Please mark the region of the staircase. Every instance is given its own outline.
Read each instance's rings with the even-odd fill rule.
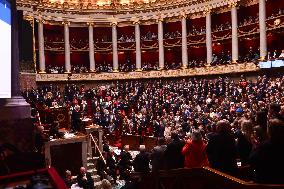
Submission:
[[[98,174],[97,176],[96,163],[97,158],[96,157],[92,158],[93,157],[88,157],[87,160],[87,172],[91,173],[92,175],[92,177],[95,183],[100,182],[100,177]]]

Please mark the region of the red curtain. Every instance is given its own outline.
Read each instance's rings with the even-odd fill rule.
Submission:
[[[193,26],[197,29],[199,29],[206,26],[206,18],[204,17],[199,17],[201,18],[197,18],[188,20],[189,29],[192,30]]]
[[[249,38],[250,37],[245,38],[241,38],[239,41],[239,55],[243,56],[247,54],[249,51],[249,50],[251,46],[254,51],[257,51],[259,47],[259,40],[258,36],[253,37]]]
[[[94,27],[94,40],[96,44],[98,41],[101,42],[103,38],[104,43],[106,41],[107,41],[111,42],[112,40],[112,28],[110,27]]]
[[[244,21],[244,19],[248,19],[251,15],[252,18],[255,18],[257,15],[259,11],[259,7],[258,4],[254,4],[256,5],[253,5],[246,7],[241,6],[238,10],[238,21],[239,23]]]
[[[64,52],[47,51],[45,51],[45,52],[45,60],[46,66],[50,65],[53,66],[64,66],[65,64],[65,57]]]
[[[219,26],[219,25],[227,23],[231,24],[231,13],[230,11],[228,12],[220,13],[216,14],[212,14],[211,16],[212,24],[212,28],[215,28],[215,26]]]
[[[141,25],[140,27],[140,31],[141,35],[145,35],[150,31],[152,33],[158,34],[158,28],[157,24],[152,24],[150,25]]]
[[[133,36],[134,38],[135,34],[135,27],[133,26],[122,26],[124,27],[119,27],[117,28],[117,32],[118,38],[122,35],[130,37],[131,36]]]
[[[188,52],[189,60],[206,60],[206,47],[205,45],[202,45],[198,46],[191,46],[188,48]]]
[[[177,21],[175,22],[168,22],[164,23],[163,27],[164,33],[170,32],[174,32],[179,31],[181,33],[182,30],[181,21]]]
[[[277,14],[279,11],[279,9],[284,9],[284,1],[282,0],[267,0],[266,5],[266,13],[267,17],[271,16],[273,14]]]
[[[70,59],[71,57],[71,65],[79,65],[79,66],[83,65],[88,68],[89,68],[89,52],[73,52],[75,51],[71,52]]]
[[[96,52],[95,55],[95,61],[96,65],[111,64],[112,66],[112,52]]]
[[[214,54],[219,55],[223,53],[221,52],[230,53],[231,53],[231,48],[232,50],[231,45],[232,47],[231,40],[225,40],[227,41],[218,42],[214,42],[212,45],[212,49]]]
[[[169,65],[173,63],[180,63],[182,58],[182,55],[181,48],[166,48],[165,51],[165,63],[166,61]]]
[[[158,66],[159,59],[159,55],[158,50],[150,50],[152,51],[148,50],[150,51],[142,51],[141,55],[142,59],[142,64],[146,62],[151,63],[153,65],[155,65],[157,63]]]

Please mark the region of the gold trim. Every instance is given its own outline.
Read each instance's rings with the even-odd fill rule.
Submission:
[[[237,60],[232,60],[231,63],[233,64],[237,64],[238,63]]]
[[[40,70],[38,73],[41,74],[45,74],[47,72],[45,71]]]
[[[36,47],[35,32],[35,19],[33,18],[32,30],[33,38],[33,56],[34,70],[35,74],[37,70],[36,59],[37,59],[36,54]],[[45,71],[44,72],[45,74]]]
[[[141,72],[144,71],[140,68],[136,68],[135,72]]]
[[[72,72],[69,70],[67,70],[63,73],[70,74]]]
[[[187,69],[188,67],[188,65],[183,65],[182,64],[181,69]]]
[[[113,71],[111,72],[117,73],[120,71],[117,69],[113,69]]]

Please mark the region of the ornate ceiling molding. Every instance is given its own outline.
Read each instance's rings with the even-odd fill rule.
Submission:
[[[23,10],[25,16],[29,16],[38,19],[42,19],[54,24],[58,23],[59,25],[63,21],[69,21],[73,25],[77,25],[81,23],[84,25],[89,22],[93,22],[99,25],[110,26],[110,23],[115,23],[124,25],[131,23],[135,20],[139,20],[139,23],[154,23],[158,19],[175,19],[186,16],[192,18],[201,17],[205,15],[203,13],[214,12],[214,10],[227,9],[233,5],[243,3],[248,0],[153,0],[154,1],[149,0],[149,3],[138,2],[134,0],[134,3],[126,4],[120,2],[131,2],[128,0],[111,0],[112,3],[103,5],[99,5],[91,2],[99,2],[100,0],[76,0],[17,0],[17,6],[19,10]],[[65,3],[57,3],[60,1]],[[73,3],[77,1],[81,3]],[[256,0],[249,0],[251,2]]]

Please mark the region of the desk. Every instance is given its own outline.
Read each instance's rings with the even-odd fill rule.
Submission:
[[[80,135],[69,138],[63,139],[59,139],[51,140],[45,143],[45,154],[46,166],[48,167],[52,166],[56,168],[56,169],[60,175],[64,175],[64,174],[67,169],[71,171],[73,175],[74,174],[78,174],[81,166],[87,167],[87,138],[85,135],[81,134]]]
[[[90,135],[91,134],[97,142],[98,146],[101,152],[103,150],[103,146],[102,142],[103,136],[103,130],[101,126],[95,125],[90,125],[86,127],[85,128],[85,133],[86,131],[88,145],[87,152],[91,157],[96,156],[98,157],[99,155],[99,153],[95,147],[94,143],[93,143],[91,138]]]

